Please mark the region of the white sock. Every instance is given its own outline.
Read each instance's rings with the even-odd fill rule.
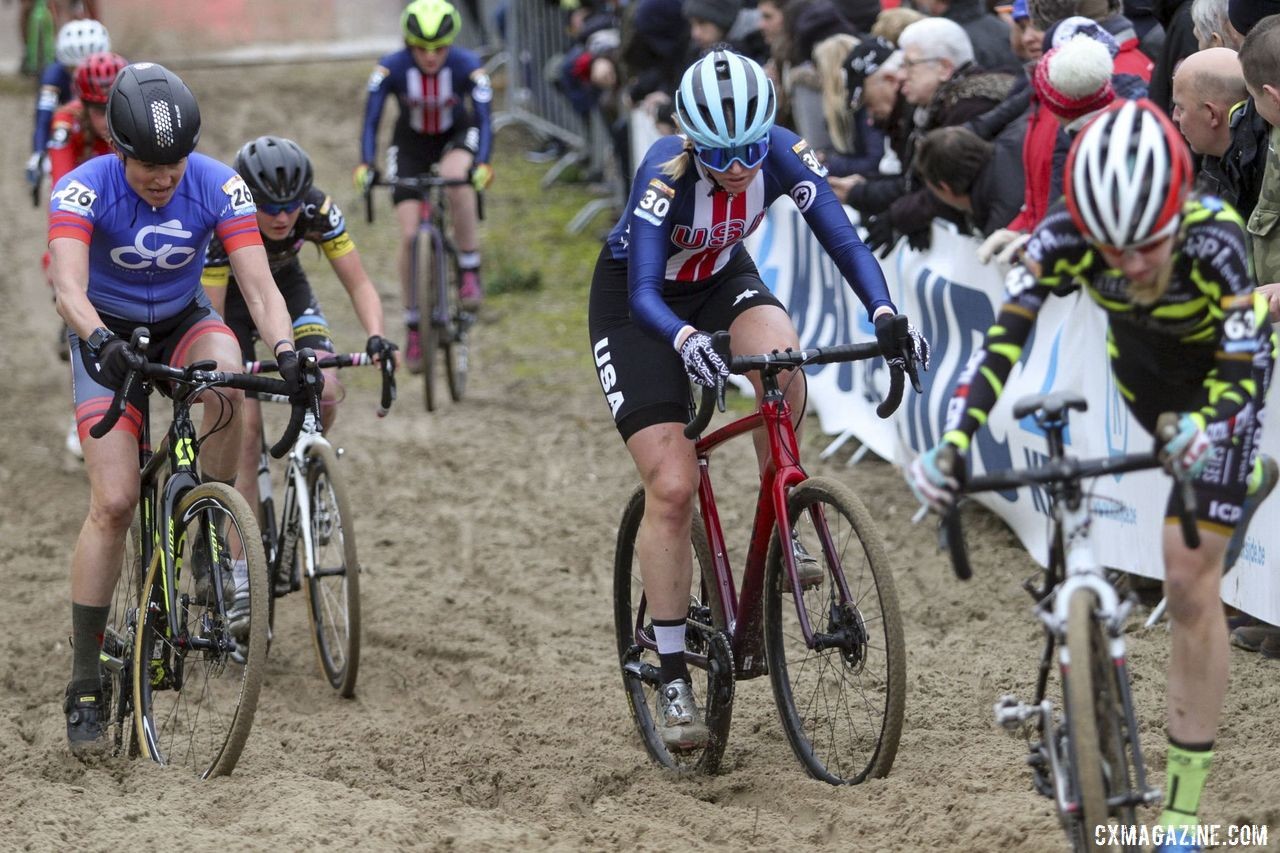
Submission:
[[[685,652],[686,621],[682,619],[678,625],[665,625],[653,624],[653,628],[655,640],[659,654],[679,654]]]
[[[246,559],[236,559],[232,561],[232,573],[237,594],[247,593],[249,586],[249,579],[247,563]]]

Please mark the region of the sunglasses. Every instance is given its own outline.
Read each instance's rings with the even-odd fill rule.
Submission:
[[[769,150],[769,137],[767,136],[757,141],[743,145],[726,148],[695,148],[696,155],[703,165],[714,171],[727,171],[735,161],[741,164],[748,169],[756,167],[763,161]]]
[[[275,204],[265,203],[257,205],[258,211],[270,216],[274,216],[283,213],[291,213],[297,210],[304,204],[301,199],[285,204]]]

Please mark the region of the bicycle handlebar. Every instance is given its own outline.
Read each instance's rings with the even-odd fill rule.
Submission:
[[[326,354],[318,358],[317,365],[319,369],[377,365],[381,372],[381,385],[380,402],[376,412],[378,417],[386,417],[397,396],[397,388],[395,380],[395,365],[393,356],[377,361],[366,353],[334,354]],[[245,363],[245,374],[271,373],[279,370],[276,361],[253,361]]]
[[[126,410],[128,395],[138,378],[167,380],[186,386],[218,386],[270,394],[287,395],[289,388],[283,380],[238,373],[222,372],[209,369],[216,362],[202,361],[180,368],[146,360],[145,352],[150,343],[150,333],[145,327],[138,327],[133,332],[129,346],[124,350],[129,369],[121,386],[115,393],[106,415],[89,429],[89,434],[99,440],[112,429]],[[295,442],[304,420],[307,404],[294,405],[289,423],[282,437],[271,449],[272,457],[281,458]],[[308,372],[315,369],[316,359],[313,351],[306,348],[298,352],[300,369]]]
[[[1157,452],[1083,460],[1067,457],[1032,468],[999,472],[963,479],[959,494],[997,491],[1029,485],[1045,485],[1057,482],[1075,482],[1107,474],[1117,474],[1163,467],[1163,461]],[[967,581],[973,574],[963,533],[958,501],[954,501],[943,515],[939,525],[939,546],[949,552],[956,578]],[[1180,477],[1178,511],[1181,532],[1187,548],[1199,548],[1200,540],[1195,518],[1196,506],[1194,489],[1191,479]],[[1176,431],[1176,415],[1161,415],[1157,425],[1157,432],[1162,442],[1170,439],[1169,429]],[[960,480],[958,471],[946,472]]]
[[[874,341],[798,350],[775,351],[771,353],[729,357],[729,333],[722,331],[712,335],[712,347],[724,358],[731,374],[742,374],[753,371],[777,374],[785,369],[800,368],[806,365],[848,362],[870,359],[882,355],[880,345]],[[684,428],[684,435],[692,441],[708,426],[715,407],[724,412],[724,384],[720,383],[717,387],[704,387],[694,417]],[[885,419],[896,410],[902,399],[904,369],[891,365],[890,389],[887,398],[877,407],[877,414]]]
[[[375,219],[372,190],[376,187],[402,188],[416,190],[427,190],[438,187],[445,188],[456,186],[472,185],[470,179],[446,178],[430,174],[399,178],[392,180],[376,177],[368,183],[363,192],[367,224],[372,224]],[[477,190],[477,219],[484,220],[484,193]]]

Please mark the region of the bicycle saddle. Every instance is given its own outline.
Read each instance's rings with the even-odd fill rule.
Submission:
[[[1044,417],[1055,420],[1061,418],[1064,412],[1069,410],[1086,411],[1088,407],[1087,399],[1078,393],[1066,391],[1056,391],[1046,394],[1039,394],[1026,396],[1016,401],[1013,410],[1014,417],[1020,419],[1028,415],[1043,413]]]

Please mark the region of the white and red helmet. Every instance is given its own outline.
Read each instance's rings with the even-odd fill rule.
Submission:
[[[1117,101],[1088,123],[1073,142],[1067,158],[1064,177],[1066,203],[1072,219],[1083,235],[1096,244],[1120,250],[1146,245],[1171,234],[1178,228],[1180,210],[1192,184],[1193,173],[1190,155],[1180,132],[1154,103],[1145,99]]]

